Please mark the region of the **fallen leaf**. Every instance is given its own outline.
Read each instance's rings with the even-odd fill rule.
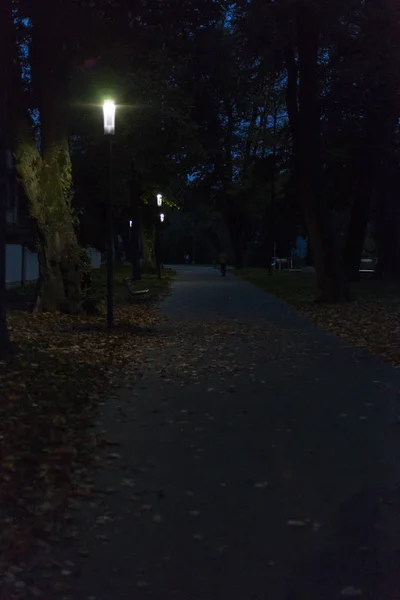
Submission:
[[[340,593],[342,596],[349,597],[359,596],[363,595],[363,591],[360,589],[353,586],[348,586],[343,589],[342,589]]]
[[[108,522],[113,520],[110,516],[106,515],[99,515],[101,516],[97,517],[96,522],[98,524],[104,524]]]
[[[134,487],[135,485],[133,481],[134,480],[128,479],[124,479],[121,483],[122,486],[127,487]]]

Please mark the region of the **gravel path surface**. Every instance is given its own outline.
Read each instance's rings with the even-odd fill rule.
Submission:
[[[100,451],[104,463],[95,476],[96,497],[75,512],[71,525],[78,537],[56,557],[61,569],[56,580],[46,598],[61,597],[77,600],[223,600],[332,600],[354,596],[370,600],[400,599],[400,495],[398,489],[400,462],[400,373],[367,354],[325,334],[286,305],[228,273],[225,280],[214,269],[181,267],[170,297],[163,302],[162,311],[168,319],[159,326],[157,335],[170,341],[147,358],[141,383],[121,392],[104,405],[98,426],[109,443]]]

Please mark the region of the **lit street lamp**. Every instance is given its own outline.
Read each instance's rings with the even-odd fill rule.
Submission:
[[[130,244],[132,240],[132,231],[133,221],[131,220],[129,220],[129,240]]]
[[[161,194],[157,194],[157,206],[160,207],[162,206],[162,200],[163,198]]]
[[[110,100],[105,100],[103,105],[104,125],[104,133],[107,135],[113,135],[115,132],[115,119],[116,107],[114,101]]]
[[[114,284],[113,280],[114,262],[113,218],[112,187],[112,137],[115,133],[115,119],[116,107],[114,101],[110,100],[105,100],[103,105],[104,127],[104,134],[109,136],[109,198],[108,205],[107,228],[107,316],[107,324],[108,328],[113,328],[114,308]]]
[[[158,277],[161,278],[161,270],[163,262],[162,259],[163,247],[163,243],[162,224],[165,220],[165,214],[160,212],[159,217],[159,221],[156,227],[156,261],[157,265]]]

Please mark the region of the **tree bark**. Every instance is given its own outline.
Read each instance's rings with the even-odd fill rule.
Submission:
[[[353,278],[359,276],[359,266],[371,208],[374,209],[379,258],[375,275],[379,278],[386,274],[390,276],[400,274],[400,248],[398,243],[399,219],[397,196],[393,191],[398,187],[396,155],[396,137],[398,126],[398,95],[399,75],[398,64],[399,43],[398,8],[392,3],[385,0],[372,0],[365,4],[361,24],[362,52],[366,67],[363,77],[363,141],[361,150],[357,154],[357,165],[355,166],[357,177],[355,188],[357,194],[354,202],[344,257],[344,262],[348,275]]]
[[[377,63],[371,74],[369,84],[369,103],[371,136],[373,141],[371,162],[373,169],[375,187],[374,204],[376,219],[376,235],[379,259],[375,277],[399,278],[400,274],[400,245],[399,241],[400,213],[398,202],[398,188],[399,182],[397,149],[398,139],[398,91],[400,82],[399,61],[400,46],[399,42],[400,30],[399,11],[398,4],[387,0],[373,0],[368,5],[366,24],[367,32],[366,39],[373,50],[373,58]]]
[[[80,251],[75,230],[75,217],[72,207],[72,171],[69,149],[67,124],[68,80],[68,41],[63,34],[66,29],[63,25],[63,2],[59,0],[50,4],[38,0],[32,5],[32,33],[31,56],[33,95],[40,114],[40,153],[33,138],[26,115],[21,115],[22,124],[19,129],[16,152],[18,169],[30,203],[30,211],[36,225],[39,262],[39,277],[35,310],[48,312],[61,311],[74,314],[81,311],[80,292]]]
[[[0,359],[11,353],[12,348],[7,327],[6,312],[6,274],[5,270],[6,264],[6,237],[5,233],[6,225],[6,165],[4,143],[1,143],[0,148],[1,165],[0,166]],[[0,124],[0,138],[2,138],[3,128]],[[0,110],[4,107],[0,106]]]
[[[9,128],[11,115],[9,110],[11,97],[10,92],[12,76],[12,49],[14,41],[12,18],[12,4],[10,0],[3,0],[0,10],[0,79],[1,83],[0,92],[0,358],[3,358],[12,352],[12,346],[9,336],[6,317],[6,208],[9,189],[7,182],[8,175],[7,154],[11,137]]]
[[[343,266],[348,279],[352,281],[358,281],[360,277],[359,271],[361,262],[365,238],[368,225],[371,201],[370,191],[366,190],[361,180],[356,190],[356,194],[353,205],[352,210],[343,257]],[[364,173],[365,179],[368,175]]]
[[[298,111],[292,114],[293,123],[292,128],[295,156],[295,174],[297,189],[302,206],[309,239],[312,249],[320,294],[319,301],[336,302],[348,299],[348,291],[340,265],[334,237],[326,204],[319,191],[320,161],[319,123],[320,119],[317,64],[318,66],[319,31],[317,17],[313,8],[304,2],[298,2],[296,9],[296,21],[299,75],[298,100]],[[293,98],[289,110],[293,113]],[[294,74],[290,77],[291,83]]]
[[[147,225],[141,224],[141,229],[140,231],[142,243],[143,260],[142,269],[145,272],[155,272],[157,267],[156,261],[155,250],[155,230],[154,226]]]

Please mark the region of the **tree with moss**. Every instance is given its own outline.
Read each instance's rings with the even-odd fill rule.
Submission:
[[[7,154],[9,150],[10,136],[10,103],[12,55],[13,35],[11,16],[11,0],[4,0],[0,8],[0,79],[2,83],[0,90],[0,358],[10,353],[12,348],[7,327],[5,301],[6,279],[6,204],[8,195],[7,174],[8,169],[7,160]]]
[[[66,2],[60,0],[50,3],[43,0],[21,3],[19,17],[28,23],[30,84],[30,104],[19,103],[19,111],[14,114],[14,149],[17,168],[20,179],[30,203],[30,213],[35,225],[39,263],[39,277],[35,307],[35,311],[77,313],[81,311],[80,292],[80,262],[81,254],[76,235],[76,219],[72,206],[72,174],[68,135],[69,79],[71,68],[72,34],[66,24],[72,18]],[[14,90],[15,97],[23,95],[22,83],[20,79],[19,89]]]

